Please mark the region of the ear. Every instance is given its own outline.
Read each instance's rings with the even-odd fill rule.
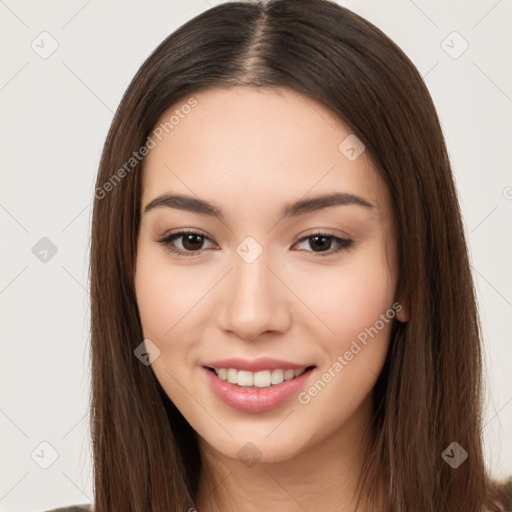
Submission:
[[[407,322],[409,319],[409,308],[407,302],[407,301],[400,299],[396,301],[395,301],[393,305],[393,309],[395,310],[397,320],[403,323]]]

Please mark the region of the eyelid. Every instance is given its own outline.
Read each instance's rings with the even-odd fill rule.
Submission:
[[[300,240],[317,235],[329,236],[330,237],[342,239],[352,239],[352,236],[346,231],[342,230],[338,228],[329,228],[316,227],[305,230],[299,234],[297,239]]]
[[[210,237],[200,230],[193,228],[178,228],[178,229],[166,231],[164,234],[157,239],[157,242],[164,242],[174,236],[181,235],[187,235],[191,234],[201,236],[208,240],[213,241]]]

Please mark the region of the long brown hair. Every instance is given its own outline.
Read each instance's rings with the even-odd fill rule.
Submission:
[[[202,463],[194,431],[164,393],[149,366],[142,365],[132,352],[144,340],[134,290],[134,273],[140,216],[142,162],[129,160],[145,143],[163,112],[201,90],[210,87],[288,87],[326,106],[351,128],[364,145],[389,189],[393,204],[399,259],[398,293],[405,298],[410,317],[408,323],[394,323],[388,357],[374,390],[373,432],[360,481],[360,496],[379,510],[440,512],[493,510],[495,488],[486,473],[481,447],[481,351],[479,325],[463,227],[446,147],[435,108],[421,76],[403,52],[376,27],[343,7],[327,0],[271,0],[267,2],[228,2],[210,9],[191,20],[165,39],[143,64],[126,91],[114,117],[103,151],[97,180],[92,227],[91,262],[92,381],[91,418],[95,480],[95,512],[182,512],[192,507]],[[467,460],[454,470],[440,455],[454,441],[470,455]],[[383,494],[376,490],[383,474]]]

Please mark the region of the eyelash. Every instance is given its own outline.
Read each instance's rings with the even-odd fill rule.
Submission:
[[[201,233],[190,231],[182,231],[170,234],[157,241],[159,243],[164,246],[170,251],[178,256],[187,256],[185,257],[195,256],[206,249],[202,249],[195,251],[184,251],[171,245],[171,242],[187,235],[196,235],[202,237],[206,240],[212,241],[211,239]],[[337,237],[328,233],[321,232],[317,232],[302,238],[296,243],[300,243],[316,237],[324,237],[330,239],[339,245],[336,250],[330,250],[318,252],[312,251],[307,251],[319,256],[328,256],[343,251],[351,250],[353,244],[353,240]]]

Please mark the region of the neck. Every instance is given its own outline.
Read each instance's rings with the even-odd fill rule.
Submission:
[[[259,462],[253,466],[247,467],[237,459],[227,457],[200,438],[199,445],[203,462],[203,470],[200,477],[199,488],[195,501],[198,512],[249,512],[265,510],[278,510],[282,512],[295,512],[299,510],[313,510],[317,512],[354,512],[357,500],[357,488],[368,439],[364,434],[371,417],[371,401],[369,397],[340,429],[331,433],[327,437],[303,450],[286,460],[275,462]]]

